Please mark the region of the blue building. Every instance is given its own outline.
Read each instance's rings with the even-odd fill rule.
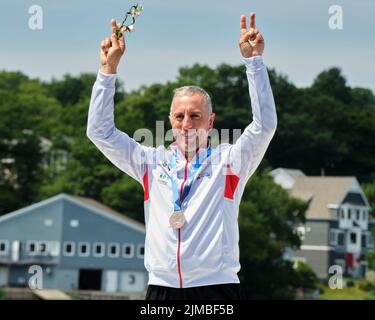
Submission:
[[[61,194],[0,217],[0,286],[21,287],[27,287],[32,273],[29,268],[34,265],[40,266],[43,274],[43,289],[58,289],[63,291],[82,290],[98,290],[108,292],[142,292],[147,286],[148,277],[144,264],[144,251],[145,229],[144,225],[116,212],[92,199]]]

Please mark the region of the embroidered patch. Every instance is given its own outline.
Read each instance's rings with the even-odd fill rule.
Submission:
[[[168,183],[168,176],[166,174],[162,173],[160,173],[158,178],[158,182],[164,185],[167,185]]]

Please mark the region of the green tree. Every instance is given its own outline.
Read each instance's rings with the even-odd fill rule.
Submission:
[[[295,226],[304,222],[304,215],[307,205],[296,199],[290,198],[286,191],[274,183],[268,175],[268,170],[260,174],[255,174],[246,187],[240,207],[239,223],[240,231],[240,256],[241,265],[240,278],[249,298],[265,299],[292,298],[298,283],[298,276],[293,267],[292,262],[282,258],[286,248],[297,248],[300,244],[300,240],[295,231]]]

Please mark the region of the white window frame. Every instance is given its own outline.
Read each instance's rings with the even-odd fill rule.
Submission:
[[[108,257],[113,258],[118,258],[120,255],[120,247],[119,243],[109,243],[108,246]],[[111,247],[114,246],[116,247],[116,254],[112,254],[111,251]]]
[[[133,258],[134,256],[134,250],[135,252],[134,244],[128,243],[124,243],[122,249],[122,253],[124,258]],[[131,248],[131,252],[130,254],[126,254],[125,251],[126,246]]]
[[[338,236],[339,230],[335,229],[331,229],[330,231],[329,238],[330,236],[329,241],[330,245],[335,246],[339,245],[338,244]]]
[[[71,257],[75,255],[75,243],[70,241],[65,241],[63,244],[63,256]],[[70,244],[72,247],[72,251],[73,252],[69,253],[66,251],[67,247]]]
[[[357,221],[360,221],[361,219],[361,210],[358,208],[354,209],[356,210],[356,216],[355,217]]]
[[[49,245],[48,241],[38,241],[37,244],[37,254],[44,255],[42,256],[47,256],[49,252]],[[41,249],[41,245],[44,244],[45,244],[45,252],[42,252]]]
[[[73,228],[78,228],[79,226],[79,220],[77,219],[71,219],[69,223],[69,226]]]
[[[78,247],[78,256],[81,257],[86,257],[90,256],[90,243],[88,242],[79,242]],[[86,253],[82,253],[82,251],[81,250],[84,245],[88,248],[87,249]]]
[[[336,246],[340,247],[344,247],[346,243],[345,242],[345,232],[341,230],[337,230],[337,239],[336,237],[337,242]],[[343,244],[339,244],[339,236],[342,235],[343,235]]]
[[[105,255],[105,243],[101,242],[95,242],[93,245],[93,256],[96,257],[104,257]],[[99,246],[100,246],[102,250],[102,252],[98,254],[96,251],[96,247]]]
[[[50,241],[48,244],[48,254],[52,256],[59,256],[60,254],[60,243],[57,241]]]
[[[26,250],[28,254],[28,255],[33,256],[37,255],[39,253],[38,249],[39,251],[39,246],[38,241],[32,240],[26,242]],[[33,252],[30,250],[30,246],[31,244],[35,244],[34,245],[35,250]]]
[[[5,247],[4,251],[0,251],[0,256],[4,256],[8,255],[9,247],[9,241],[7,240],[0,240],[0,243],[5,245]]]
[[[45,227],[49,227],[53,226],[53,220],[49,218],[45,219],[44,220],[44,225]]]
[[[340,217],[341,219],[345,219],[346,217],[346,213],[343,207],[340,207]]]
[[[137,247],[137,257],[141,259],[145,258],[144,257],[144,254],[142,256],[140,253],[140,248],[144,247],[143,248],[143,250],[145,253],[145,245],[143,244],[139,244]]]
[[[357,233],[352,231],[350,231],[349,234],[349,244],[352,245],[358,245],[358,240]],[[355,236],[356,241],[354,242],[352,242],[351,235],[354,234]]]
[[[373,237],[373,235],[369,232],[367,235],[367,244],[368,244],[367,248],[374,248]]]

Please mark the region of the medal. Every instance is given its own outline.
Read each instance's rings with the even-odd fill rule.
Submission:
[[[198,173],[203,161],[199,161],[199,157],[197,157],[197,163],[193,167],[193,174],[186,178],[182,184],[179,191],[178,182],[176,167],[175,167],[177,155],[177,149],[173,154],[168,167],[169,171],[166,171],[166,165],[161,165],[162,168],[167,176],[170,178],[172,187],[173,195],[173,203],[174,211],[169,220],[170,227],[174,229],[180,229],[185,225],[186,220],[182,207],[183,200],[187,197],[190,191],[192,185]],[[208,158],[211,154],[211,147],[209,147],[207,151],[207,155],[204,160]]]
[[[184,225],[186,220],[185,219],[184,213],[181,211],[176,211],[171,215],[169,220],[170,226],[174,229],[179,229]]]

